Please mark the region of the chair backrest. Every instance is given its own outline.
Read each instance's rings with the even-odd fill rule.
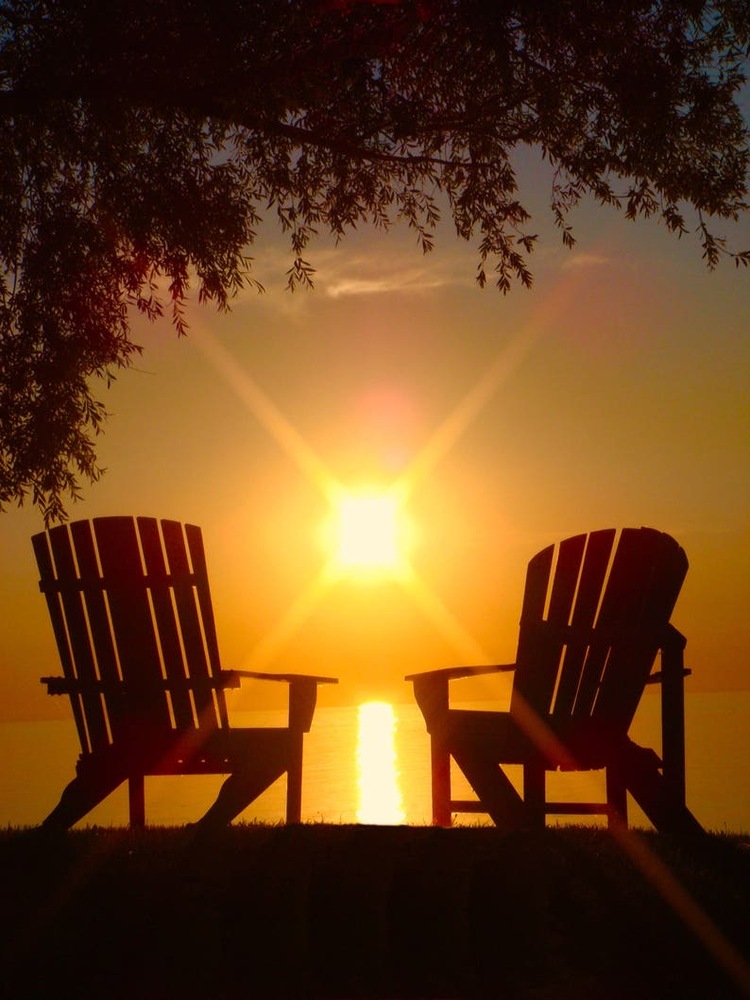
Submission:
[[[686,553],[671,536],[649,528],[623,529],[619,537],[614,528],[571,537],[538,553],[528,565],[511,709],[529,705],[538,713],[564,725],[566,721],[590,720],[615,735],[627,733],[666,630],[688,568]]]
[[[107,517],[57,526],[32,538],[41,578],[40,589],[45,594],[83,751],[92,753],[132,734],[144,738],[173,731],[211,730],[229,725],[223,690],[215,681],[221,671],[201,532],[198,527],[154,518]]]

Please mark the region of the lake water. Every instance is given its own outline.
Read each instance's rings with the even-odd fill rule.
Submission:
[[[303,820],[315,822],[346,823],[429,824],[431,817],[428,737],[416,705],[382,705],[366,708],[318,708],[305,747],[303,798]],[[686,701],[687,761],[687,793],[689,807],[707,830],[750,832],[750,692],[687,695]],[[0,825],[18,827],[38,824],[55,804],[64,785],[71,779],[79,748],[72,721],[0,724]],[[197,819],[212,801],[223,778],[219,776],[148,778],[146,782],[146,816],[151,825],[177,825]],[[574,800],[592,793],[603,795],[603,776],[598,772],[549,775],[548,782],[555,798]],[[283,779],[253,804],[240,818],[276,823],[284,818],[285,792]],[[631,733],[638,742],[658,747],[659,719],[658,697],[645,696]],[[122,825],[127,823],[127,797],[124,785],[85,818],[84,825]],[[282,724],[283,713],[264,712],[236,713],[232,716],[234,725]],[[601,822],[600,818],[552,818],[548,822]],[[648,825],[634,806],[629,817],[634,825]],[[483,822],[478,814],[458,818],[467,823]]]

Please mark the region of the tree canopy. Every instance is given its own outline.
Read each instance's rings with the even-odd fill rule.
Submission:
[[[167,311],[179,334],[185,332],[184,305],[193,285],[199,298],[226,310],[239,287],[254,282],[249,254],[260,223],[274,218],[289,238],[289,287],[312,283],[307,244],[318,231],[342,236],[362,221],[382,227],[403,219],[429,251],[440,209],[450,213],[459,237],[476,242],[478,283],[494,282],[501,291],[533,282],[528,262],[537,238],[520,194],[512,157],[519,146],[530,146],[551,165],[550,212],[567,246],[575,242],[568,213],[584,196],[621,209],[631,218],[658,216],[673,234],[695,233],[710,268],[725,254],[746,265],[749,253],[727,247],[710,220],[735,219],[744,211],[748,185],[748,126],[737,103],[749,61],[750,7],[745,0],[217,0],[109,0],[0,0],[0,506],[30,498],[49,520],[62,518],[81,481],[99,477],[94,441],[107,414],[93,389],[131,363],[140,349],[131,338],[131,319],[137,311],[154,320]]]

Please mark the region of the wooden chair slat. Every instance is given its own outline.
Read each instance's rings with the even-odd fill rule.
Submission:
[[[630,639],[612,650],[592,714],[594,718],[601,720],[617,719],[619,724],[627,730],[635,714],[644,686],[648,680],[658,651],[664,640],[664,631],[674,607],[687,571],[687,556],[670,536],[643,530],[640,535],[628,540],[632,548],[631,563],[643,580],[641,593],[630,580],[629,611],[630,621],[626,623]]]
[[[555,681],[551,676],[549,641],[535,626],[544,620],[555,547],[550,546],[533,557],[528,566],[524,594],[516,662],[524,664],[524,669],[516,672],[510,708],[511,712],[522,711],[529,705],[538,705],[550,700]]]
[[[81,595],[85,603],[97,665],[97,671],[102,684],[103,699],[112,739],[118,738],[126,724],[126,714],[116,653],[114,646],[105,595],[103,588],[90,521],[74,522],[70,527],[78,568]]]
[[[94,519],[94,530],[104,579],[107,585],[107,593],[115,643],[119,652],[123,680],[126,685],[130,726],[134,734],[139,729],[145,738],[153,738],[156,734],[171,731],[172,723],[168,700],[161,684],[163,674],[153,616],[144,579],[144,571],[134,519],[126,517],[108,517]]]
[[[197,525],[186,524],[184,528],[194,575],[199,609],[202,622],[210,675],[215,678],[221,671],[219,650],[212,602],[210,593],[206,560],[201,529]],[[219,717],[220,726],[229,727],[228,711],[223,689],[215,689],[215,701]]]
[[[32,542],[38,567],[40,572],[40,587],[44,593],[62,666],[64,679],[74,682],[78,680],[72,651],[70,647],[65,621],[61,595],[57,589],[53,589],[50,585],[56,582],[48,535],[43,532],[32,537]],[[70,693],[69,697],[77,732],[84,752],[90,752],[92,748],[84,716],[84,708],[80,692],[75,691]]]
[[[137,522],[153,607],[166,678],[169,684],[169,695],[177,729],[189,729],[195,727],[195,718],[189,688],[187,684],[188,675],[172,599],[171,579],[168,575],[157,519],[140,517]]]
[[[574,718],[585,719],[591,717],[612,649],[611,637],[624,636],[632,617],[633,587],[638,578],[639,529],[624,529],[615,547],[609,574],[605,581],[595,625],[599,633],[609,638],[603,639],[594,638],[587,651],[579,686],[572,712]],[[612,725],[616,725],[617,719],[608,720]]]
[[[569,622],[579,579],[582,560],[586,542],[586,535],[578,535],[564,540],[558,547],[558,558],[551,584],[550,602],[547,620],[554,625],[565,625]]]
[[[199,612],[195,587],[188,577],[192,576],[182,524],[172,521],[162,521],[162,529],[169,570],[174,578],[174,593],[177,612],[187,663],[188,672],[195,684],[193,695],[195,700],[198,728],[215,729],[218,723],[214,695],[208,683],[202,690],[198,683],[202,679],[210,678],[207,652]]]
[[[560,681],[552,713],[558,719],[572,716],[581,680],[584,664],[591,639],[591,634],[616,533],[612,528],[591,533],[586,543],[575,602],[571,617],[571,635],[568,639],[564,653]]]
[[[96,681],[97,675],[94,652],[86,618],[83,594],[76,590],[63,590],[60,595],[76,676],[83,682]],[[109,745],[110,737],[102,696],[93,689],[84,689],[81,694],[81,703],[92,749],[96,751]],[[58,581],[75,580],[78,574],[68,525],[61,525],[49,531],[49,538]]]

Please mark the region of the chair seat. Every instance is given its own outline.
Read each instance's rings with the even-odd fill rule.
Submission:
[[[495,755],[498,763],[519,764],[538,762],[548,770],[592,770],[604,768],[632,743],[628,738],[612,732],[607,726],[594,720],[573,720],[537,719],[533,728],[524,725],[524,720],[510,712],[450,709],[441,732],[443,741],[450,747],[466,742],[489,756]]]
[[[147,775],[194,774],[208,773],[227,774],[240,770],[245,766],[256,766],[259,758],[287,758],[292,749],[294,735],[288,728],[268,728],[218,729],[208,734],[197,731],[192,733],[170,732],[150,739],[120,740],[94,753],[81,753],[77,765],[77,773],[90,773],[105,770],[120,769],[124,777],[135,770]]]

